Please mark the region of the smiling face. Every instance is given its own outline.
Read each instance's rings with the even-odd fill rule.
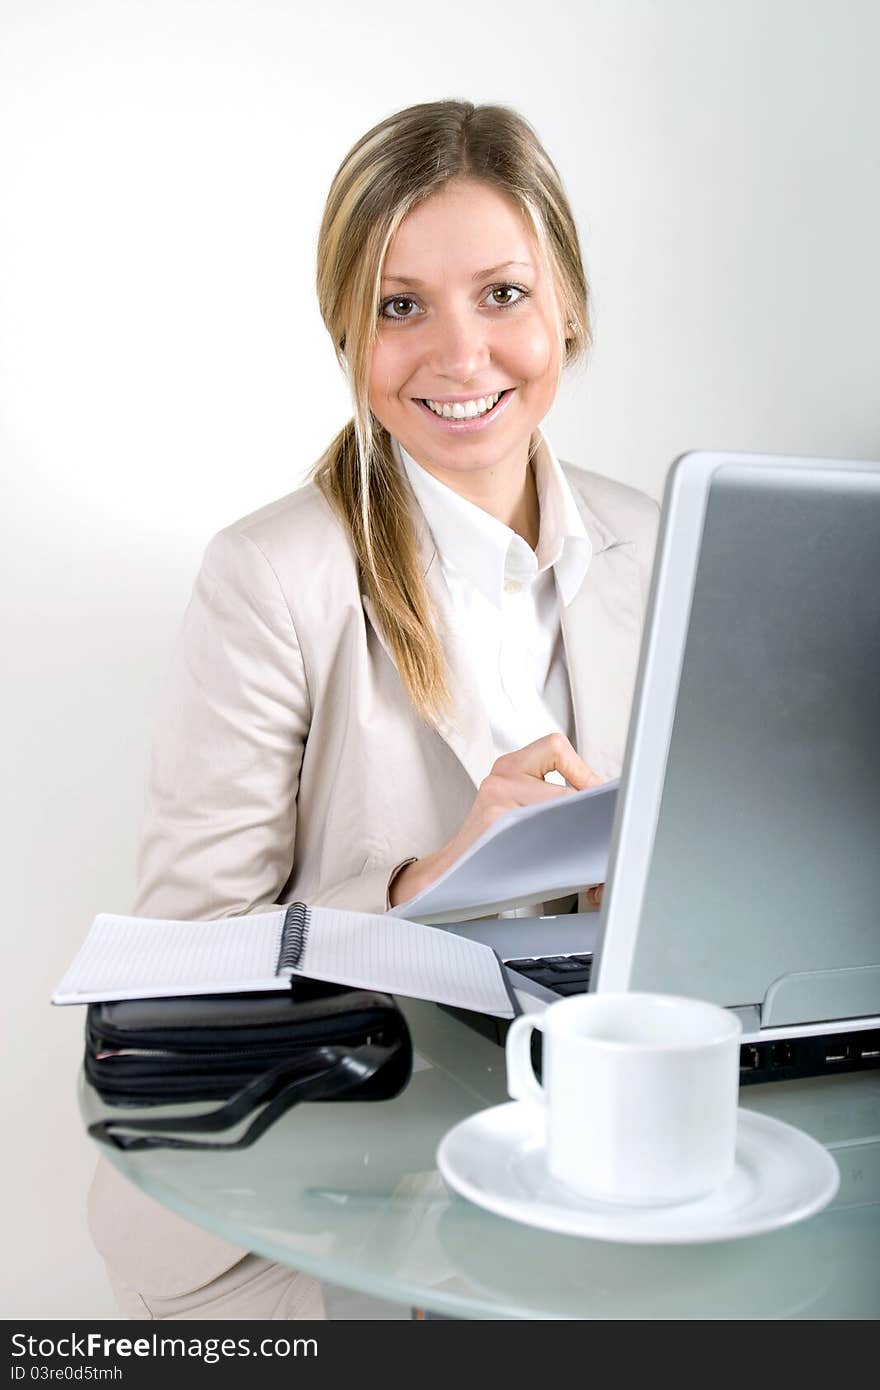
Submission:
[[[382,279],[379,325],[369,378],[369,402],[374,415],[418,463],[456,490],[483,470],[512,479],[525,477],[530,436],[549,410],[556,393],[562,365],[558,332],[560,304],[525,216],[507,196],[483,183],[457,179],[405,217],[388,251]]]

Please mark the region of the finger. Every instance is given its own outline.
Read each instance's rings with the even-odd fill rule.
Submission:
[[[600,883],[592,886],[587,891],[586,896],[587,900],[591,907],[597,909],[601,906],[604,888],[604,883]]]
[[[547,782],[540,778],[530,776],[524,773],[512,773],[502,774],[494,770],[482,783],[473,809],[482,817],[488,816],[492,819],[516,808],[575,794],[571,788]]]
[[[480,834],[508,812],[524,806],[534,806],[539,802],[554,801],[561,796],[574,796],[572,787],[555,787],[537,777],[499,777],[496,773],[485,781],[462,828],[468,834],[475,833]]]
[[[514,804],[519,806],[552,800],[573,795],[575,790],[569,786],[546,782],[543,778],[521,773],[517,773],[503,778],[502,784]]]
[[[542,780],[546,772],[557,770],[573,788],[580,790],[601,785],[603,780],[580,757],[568,739],[560,733],[552,733],[498,759],[493,769],[504,775],[523,773]]]

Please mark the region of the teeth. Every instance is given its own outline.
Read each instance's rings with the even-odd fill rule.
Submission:
[[[449,419],[466,419],[475,418],[486,413],[497,403],[501,393],[499,392],[487,397],[483,397],[465,403],[443,404],[427,399],[424,403],[436,414],[442,418]]]

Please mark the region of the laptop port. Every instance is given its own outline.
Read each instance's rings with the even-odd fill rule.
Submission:
[[[859,1057],[862,1060],[872,1060],[880,1058],[880,1048],[875,1048],[869,1049],[860,1050]]]
[[[763,1064],[763,1057],[759,1048],[754,1046],[745,1045],[740,1048],[740,1070],[743,1071],[753,1072],[759,1070]]]
[[[789,1067],[793,1065],[794,1059],[794,1048],[790,1042],[778,1042],[771,1045],[770,1054],[771,1065],[775,1067]]]
[[[847,1044],[842,1044],[834,1047],[825,1055],[825,1060],[827,1064],[841,1063],[850,1060],[851,1056],[851,1047]]]

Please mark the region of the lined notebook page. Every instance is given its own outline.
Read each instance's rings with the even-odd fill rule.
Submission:
[[[285,914],[282,910],[239,917],[197,922],[139,918],[112,914],[97,915],[82,947],[51,998],[55,1004],[81,1003],[130,998],[144,998],[290,988],[287,975],[275,975]]]
[[[434,928],[386,916],[311,907],[298,966],[276,973],[286,913],[282,910],[207,921],[159,920],[100,913],[95,919],[82,947],[51,998],[54,1004],[77,1004],[124,999],[288,989],[290,973],[335,983],[455,1005],[511,1018],[514,1011],[500,964],[489,947]]]
[[[336,983],[353,985],[432,1001],[508,1018],[513,1016],[514,1010],[500,963],[490,947],[430,926],[382,915],[360,914],[315,907],[309,909],[309,924],[304,951],[294,973]]]

